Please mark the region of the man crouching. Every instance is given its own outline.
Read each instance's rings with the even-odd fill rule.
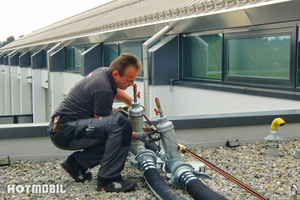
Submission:
[[[121,101],[129,105],[133,99],[123,91],[129,87],[134,85],[134,81],[137,77],[140,70],[142,70],[142,65],[139,59],[132,54],[122,54],[113,61],[109,67],[100,67],[89,74],[73,87],[52,116],[52,120],[48,128],[48,132],[54,145],[61,149],[68,150],[80,150],[73,153],[61,164],[65,171],[78,182],[83,182],[92,178],[92,174],[88,170],[100,164],[98,175],[98,182],[97,186],[99,190],[119,192],[124,192],[133,190],[137,183],[133,180],[124,180],[121,175],[130,148],[132,133],[132,127],[128,118],[119,113],[112,115],[112,107],[114,99]]]

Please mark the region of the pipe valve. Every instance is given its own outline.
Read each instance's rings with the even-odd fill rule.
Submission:
[[[134,101],[136,104],[137,100],[137,85],[135,84],[134,83],[133,90]]]
[[[156,110],[155,112],[157,113],[157,111],[160,115],[160,117],[163,117],[163,113],[161,107],[160,102],[158,98],[155,98],[156,106],[157,104],[158,111]],[[157,115],[159,114],[155,114]]]
[[[159,111],[157,109],[154,109],[154,110],[156,114],[157,117],[159,113]]]

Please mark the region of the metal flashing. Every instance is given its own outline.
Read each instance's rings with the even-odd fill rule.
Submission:
[[[99,41],[98,42],[107,41],[106,38],[100,38],[103,40],[98,40],[97,35],[109,33],[107,36],[109,38],[119,31],[123,32],[128,30],[137,28],[141,32],[146,27],[158,30],[157,25],[163,27],[176,21],[181,22],[177,28],[177,32],[188,31],[197,29],[194,23],[196,19],[213,15],[221,15],[211,20],[217,23],[204,24],[211,26],[214,24],[221,28],[227,25],[223,20],[229,17],[235,20],[229,20],[231,25],[235,23],[243,25],[253,25],[254,23],[270,23],[274,21],[273,17],[269,18],[259,17],[254,9],[269,6],[276,10],[283,11],[278,8],[291,8],[296,9],[299,2],[292,0],[254,0],[250,1],[230,0],[204,0],[200,1],[196,0],[167,0],[163,1],[157,0],[145,0],[141,1],[135,0],[116,0],[87,11],[60,21],[48,26],[35,31],[7,45],[1,49],[5,50],[44,44],[64,41],[90,37]],[[276,19],[280,21],[294,20],[299,18],[298,12],[288,12],[290,15],[276,15]],[[235,13],[238,17],[226,16],[222,14],[230,12]],[[271,13],[270,9],[262,8],[265,12],[260,13]],[[279,6],[273,4],[281,4],[285,2],[285,5]],[[200,25],[200,30],[203,28]],[[261,20],[268,20],[264,22]],[[121,16],[119,13],[123,13]]]

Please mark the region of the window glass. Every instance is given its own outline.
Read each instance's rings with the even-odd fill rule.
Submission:
[[[120,53],[131,53],[135,55],[136,57],[140,59],[140,60],[142,64],[142,48],[141,44],[133,44],[129,45],[121,45],[120,48]],[[138,75],[139,76],[143,76],[143,71],[140,71]]]
[[[1,55],[0,58],[0,64],[4,64],[4,56],[6,55]]]
[[[300,87],[300,27],[298,27],[298,35],[297,50],[297,87]]]
[[[74,47],[74,60],[75,68],[79,68],[81,65],[81,53],[82,53],[87,49],[83,46],[79,47]]]
[[[118,49],[118,45],[116,44],[103,44],[102,55],[102,65],[108,67],[110,66],[111,62],[117,58],[119,54]]]
[[[48,64],[47,63],[47,51],[50,49],[44,49],[43,52],[43,67],[47,68]]]
[[[121,45],[120,48],[120,53],[131,53],[133,54],[141,60],[142,63],[142,51],[141,44],[137,44],[135,45],[127,45],[125,46]]]
[[[181,58],[182,66],[182,78],[197,78],[215,80],[222,80],[222,34],[213,34],[215,35],[191,36],[187,36],[182,38],[182,60]]]
[[[234,76],[261,78],[284,79],[289,79],[290,67],[290,59],[291,39],[290,35],[282,35],[280,36],[259,37],[251,38],[235,39],[231,39],[227,40],[227,75]]]
[[[70,70],[75,69],[75,65],[74,52],[74,48],[72,47],[67,47],[65,48],[66,64],[66,69]]]

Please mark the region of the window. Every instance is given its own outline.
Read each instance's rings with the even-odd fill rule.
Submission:
[[[131,53],[133,54],[141,60],[142,63],[142,48],[141,44],[132,44],[130,45],[120,45],[120,53]]]
[[[298,34],[297,49],[297,87],[300,87],[300,27],[298,27]]]
[[[224,74],[224,82],[245,85],[255,85],[260,87],[295,88],[295,66],[292,57],[295,54],[291,52],[295,45],[292,45],[292,41],[295,34],[295,30],[291,28],[285,28],[281,29],[276,29],[252,31],[228,34],[225,34],[225,54],[224,67],[225,65]]]
[[[143,62],[142,55],[142,43],[137,43],[135,44],[124,44],[120,45],[120,53],[131,53],[133,54],[140,59],[141,63]],[[140,71],[138,75],[139,76],[143,76],[143,71]]]
[[[74,48],[70,47],[66,47],[65,49],[66,61],[66,69],[70,70],[75,69],[74,54]]]
[[[80,47],[74,47],[74,60],[75,60],[74,62],[75,68],[80,68],[81,64],[81,54],[86,50],[88,49],[82,46]]]
[[[88,46],[75,46],[67,47],[65,48],[66,66],[65,68],[68,70],[79,70],[81,66],[81,54],[89,48],[92,46],[90,45]]]
[[[291,35],[281,35],[277,36],[256,37],[252,38],[232,39],[227,40],[227,67],[228,65],[227,74],[229,76],[237,76],[257,78],[261,78],[282,79],[289,80],[290,68],[290,59],[291,39]]]
[[[4,59],[5,53],[4,55],[0,55],[0,63],[1,65],[4,64]]]
[[[104,66],[109,67],[112,61],[116,59],[118,56],[119,55],[118,44],[103,44],[102,53],[102,66]]]
[[[104,43],[102,46],[102,66],[106,66],[106,67],[110,66],[111,62],[112,62],[122,53],[132,53],[142,61],[142,42],[141,40],[135,41],[122,41],[121,44],[117,43]],[[142,76],[143,74],[142,70],[139,74],[139,76]]]
[[[48,67],[47,60],[47,51],[50,49],[44,49],[43,52],[43,68],[47,68]]]
[[[181,63],[182,68],[181,72],[182,78],[193,79],[222,80],[222,34],[214,34],[213,35],[193,36],[183,36],[181,44],[182,44],[181,60],[182,64]]]

